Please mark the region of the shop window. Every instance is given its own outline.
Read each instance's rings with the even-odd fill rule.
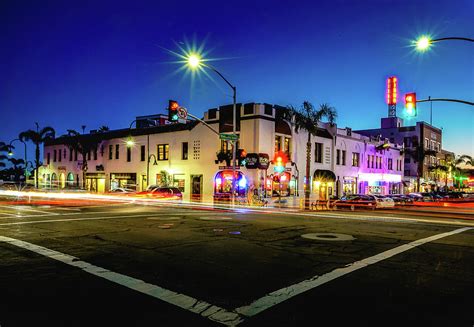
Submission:
[[[158,144],[157,147],[158,159],[159,161],[168,160],[169,156],[169,144]]]
[[[146,158],[145,151],[145,146],[143,145],[141,145],[140,150],[140,159],[141,161],[145,161],[145,156]]]
[[[115,147],[115,159],[119,159],[119,144],[116,144]]]
[[[127,147],[127,162],[131,162],[131,148],[129,147]]]
[[[109,145],[109,160],[113,159],[113,145]]]
[[[183,174],[174,174],[173,177],[173,187],[177,187],[181,192],[185,192],[185,175]]]
[[[323,144],[321,143],[315,143],[315,162],[320,163],[322,163],[322,154]]]
[[[182,142],[182,160],[187,160],[188,158],[188,142]]]
[[[352,166],[355,167],[359,167],[360,163],[360,154],[358,153],[353,152],[352,155]]]

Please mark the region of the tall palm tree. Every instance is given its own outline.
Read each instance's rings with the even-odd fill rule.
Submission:
[[[9,147],[6,143],[2,142],[0,142],[0,167],[6,167],[6,164],[2,161],[9,158],[8,157],[2,154],[1,153],[1,152],[5,152],[9,151]]]
[[[38,187],[39,176],[39,172],[38,170],[42,163],[40,160],[40,145],[46,141],[55,138],[55,130],[51,127],[48,126],[40,129],[38,123],[34,123],[36,124],[36,131],[31,129],[20,133],[18,138],[22,141],[30,141],[36,145],[35,154],[35,187]]]
[[[82,187],[85,188],[85,181],[86,173],[88,169],[88,164],[87,155],[93,151],[97,150],[101,141],[100,137],[95,134],[82,134],[74,130],[67,130],[67,135],[61,136],[65,138],[65,144],[69,147],[70,151],[76,151],[81,154],[82,158],[82,170],[83,174],[82,183]]]
[[[288,105],[284,113],[284,119],[292,124],[295,128],[295,132],[297,132],[301,129],[308,133],[308,137],[306,147],[306,169],[305,192],[305,210],[309,210],[310,204],[310,175],[311,153],[311,137],[316,135],[319,123],[323,117],[326,117],[328,121],[331,125],[334,124],[337,117],[336,109],[326,104],[322,104],[317,110],[309,101],[304,101],[302,106],[299,109]]]

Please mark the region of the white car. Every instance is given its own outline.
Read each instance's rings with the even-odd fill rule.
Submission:
[[[395,207],[395,203],[393,199],[389,197],[381,195],[372,195],[375,197],[376,201],[376,208],[393,208]]]

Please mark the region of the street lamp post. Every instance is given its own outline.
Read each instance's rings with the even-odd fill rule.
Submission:
[[[146,186],[148,187],[150,183],[149,182],[149,168],[151,156],[155,158],[154,161],[153,165],[157,165],[157,159],[155,155],[153,154],[150,155],[150,151],[149,150],[150,146],[149,141],[149,133],[147,133],[147,166],[146,171],[147,169],[146,176]],[[128,140],[127,141],[127,147],[129,147],[133,146],[134,143],[132,139],[131,138]],[[134,123],[138,120],[135,119],[130,123],[129,128],[130,132],[131,132],[133,123]],[[131,134],[130,133],[130,137],[131,137]]]
[[[24,172],[25,178],[25,185],[27,182],[27,171],[28,173],[27,166],[27,149],[26,142],[22,141],[23,140],[16,138],[18,139],[13,139],[9,144],[9,156],[13,156],[13,152],[11,150],[13,147],[12,143],[15,141],[19,141],[23,143],[24,145],[24,156],[25,174]]]
[[[422,36],[415,41],[413,42],[417,49],[418,50],[423,52],[429,49],[430,46],[434,43],[442,41],[451,40],[474,42],[474,39],[462,37],[445,37],[441,38],[433,39],[427,36]]]
[[[232,133],[234,137],[232,141],[232,173],[231,198],[231,202],[233,206],[235,203],[235,194],[236,172],[236,168],[235,164],[236,158],[236,86],[231,83],[215,68],[211,65],[204,63],[202,58],[196,54],[189,54],[187,57],[187,65],[193,69],[202,67],[209,68],[220,76],[233,91],[233,129]]]

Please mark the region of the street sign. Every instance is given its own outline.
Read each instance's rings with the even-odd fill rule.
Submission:
[[[220,133],[219,136],[221,140],[226,140],[235,141],[239,139],[239,135],[237,134],[230,134]]]
[[[179,106],[181,107],[179,107],[177,112],[179,117],[183,119],[186,119],[187,117],[187,109],[183,107]]]

